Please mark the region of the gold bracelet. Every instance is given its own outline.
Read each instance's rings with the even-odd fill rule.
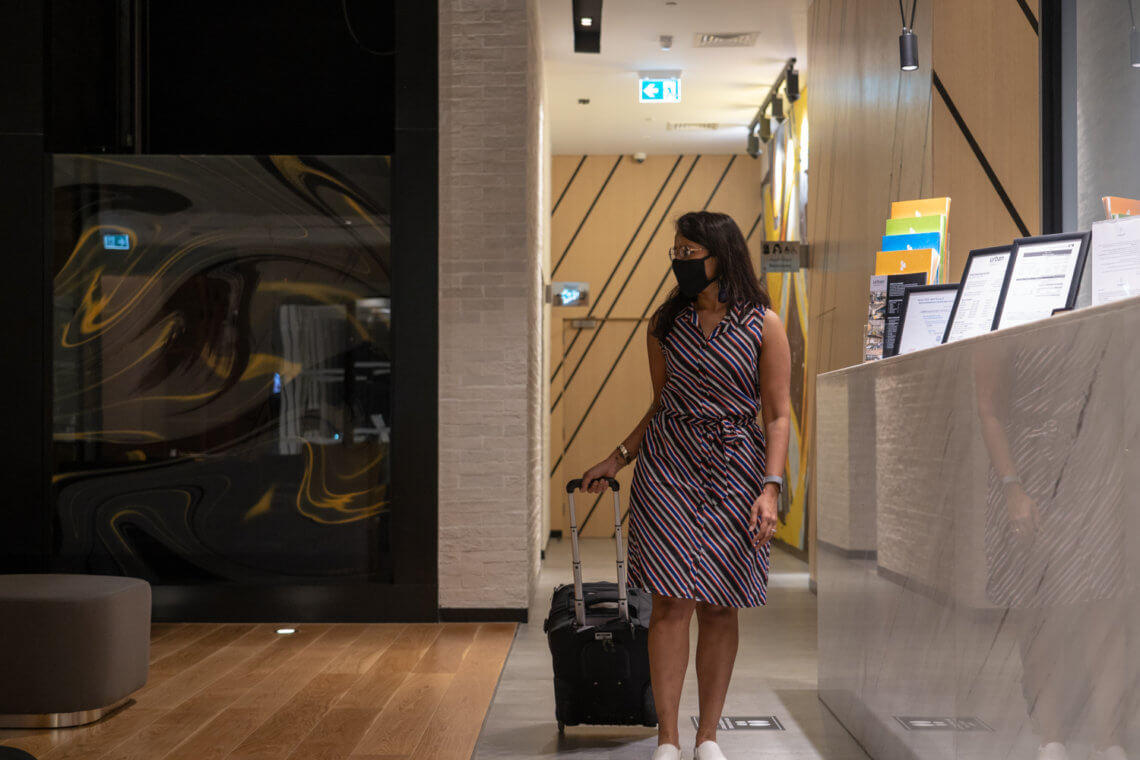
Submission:
[[[627,465],[631,463],[633,459],[633,457],[625,446],[624,442],[618,443],[618,452],[622,457]]]

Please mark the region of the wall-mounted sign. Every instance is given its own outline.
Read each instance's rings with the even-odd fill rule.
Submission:
[[[128,234],[103,234],[103,246],[105,250],[125,251],[130,249],[130,239]]]
[[[589,284],[584,282],[552,282],[550,286],[551,290],[550,302],[555,306],[586,306],[589,302]]]
[[[761,267],[762,273],[777,272],[798,272],[805,263],[802,258],[806,255],[806,247],[797,241],[764,241],[762,245]]]
[[[639,83],[639,103],[681,103],[681,83],[679,78],[640,78]]]

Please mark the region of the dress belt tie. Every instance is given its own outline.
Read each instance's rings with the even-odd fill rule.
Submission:
[[[755,418],[747,417],[724,417],[718,418],[700,417],[678,413],[664,408],[660,413],[678,421],[718,435],[725,446],[739,446],[746,438],[746,428],[757,424]]]

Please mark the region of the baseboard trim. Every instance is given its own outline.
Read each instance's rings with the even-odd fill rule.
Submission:
[[[439,622],[505,622],[528,623],[528,610],[524,608],[439,608]]]

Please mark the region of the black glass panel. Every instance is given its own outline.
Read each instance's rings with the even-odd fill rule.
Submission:
[[[156,583],[392,581],[388,490],[391,412],[389,163],[384,157],[210,156],[60,156],[54,157],[54,350],[55,564],[61,570],[135,575]]]

